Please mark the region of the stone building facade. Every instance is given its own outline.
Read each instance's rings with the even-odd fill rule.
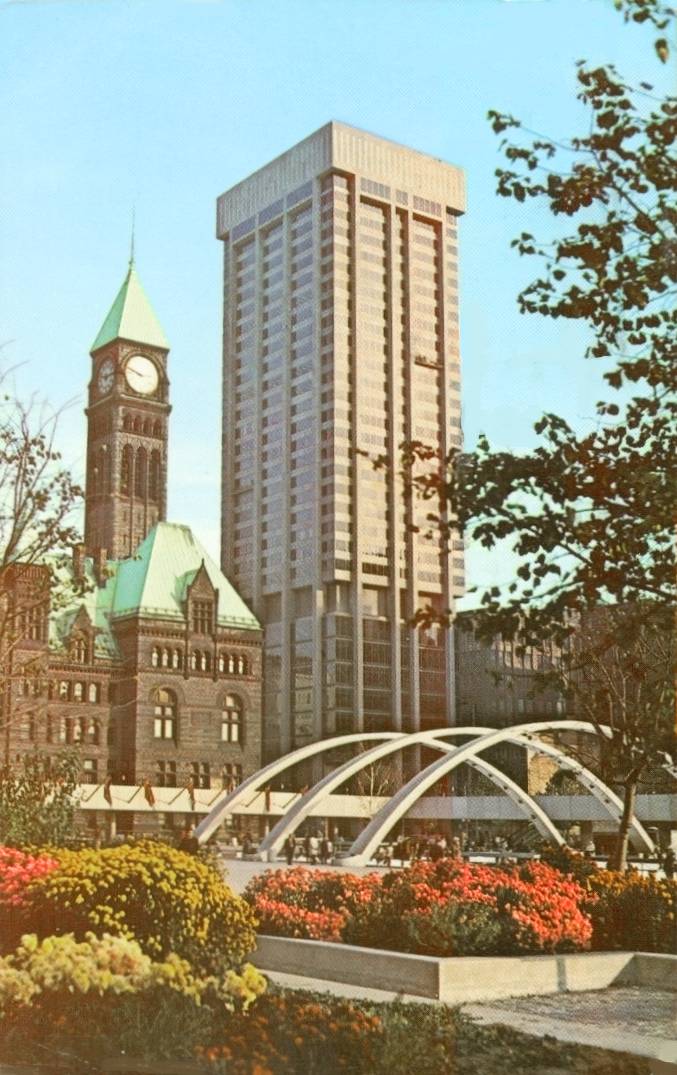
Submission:
[[[85,526],[86,543],[74,549],[71,560],[56,556],[41,565],[16,563],[3,576],[0,604],[9,643],[3,664],[3,760],[14,763],[35,750],[52,757],[68,746],[79,752],[83,782],[191,788],[230,788],[259,767],[261,755],[262,632],[257,619],[188,527],[165,522],[169,400],[168,345],[132,265],[92,349],[92,378],[89,386]]]
[[[472,613],[460,612],[455,622],[457,725],[504,727],[520,723],[562,719],[573,714],[567,712],[567,701],[547,677],[558,667],[560,651],[549,643],[540,648],[529,647],[523,654],[512,641],[496,637],[490,641],[478,639],[471,628]],[[533,794],[542,794],[558,768],[547,758],[504,743],[485,756]],[[476,775],[468,772],[465,776],[468,790],[478,783]]]

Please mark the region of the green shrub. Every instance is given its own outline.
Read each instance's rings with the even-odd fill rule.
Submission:
[[[254,914],[245,902],[231,891],[216,871],[201,861],[165,845],[150,840],[103,850],[55,851],[59,867],[28,885],[20,918],[21,932],[34,932],[41,937],[71,933],[81,940],[88,931],[111,934],[137,940],[144,951],[154,959],[165,959],[171,952],[187,960],[198,974],[211,974],[238,967],[255,946]]]
[[[502,947],[503,923],[495,909],[485,904],[461,901],[432,904],[421,911],[411,907],[404,915],[397,903],[384,900],[367,905],[345,923],[342,933],[344,943],[436,956],[462,956],[480,953],[489,955],[500,952]]]
[[[489,954],[501,950],[503,929],[501,921],[494,909],[484,904],[468,902],[457,902],[432,906],[426,913],[408,916],[401,925],[407,938],[407,949],[426,955],[461,956],[475,954],[479,952]]]

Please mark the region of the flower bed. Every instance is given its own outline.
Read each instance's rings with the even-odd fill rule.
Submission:
[[[512,867],[496,867],[466,864],[451,858],[434,863],[422,862],[403,870],[360,878],[350,874],[314,872],[303,868],[275,871],[254,879],[244,892],[259,921],[259,931],[268,935],[338,941],[369,947],[432,955],[515,954],[574,951],[589,948],[592,932],[591,918],[582,908],[587,892],[576,880],[541,862]]]
[[[677,924],[677,880],[657,877],[652,874],[642,874],[632,871],[621,873],[599,868],[580,854],[563,848],[546,852],[548,862],[576,879],[586,891],[582,907],[591,920],[593,930],[591,949],[601,951],[613,950],[674,953]]]
[[[0,1062],[39,1063],[48,1057],[50,1075],[86,1070],[155,1071],[184,1070],[210,1075],[408,1075],[413,1069],[423,1075],[503,1075],[507,1056],[514,1070],[530,1075],[556,1075],[648,1075],[648,1065],[634,1057],[529,1037],[506,1027],[479,1027],[453,1008],[420,1004],[354,1002],[319,994],[264,989],[263,979],[251,968],[219,979],[198,977],[184,960],[174,956],[154,963],[134,941],[108,936],[77,941],[70,935],[38,941],[34,936],[25,938],[14,955],[0,959]]]
[[[555,1045],[503,1028],[480,1028],[451,1008],[396,1003],[385,1006],[267,988],[261,973],[241,960],[253,943],[254,912],[205,864],[152,841],[106,851],[28,853],[0,849],[0,932],[7,954],[0,958],[0,1062],[38,1063],[49,1056],[50,1072],[107,1068],[106,1059],[132,1073],[136,1064],[183,1060],[212,1075],[405,1075],[503,1075],[506,1054],[516,1071],[648,1075],[643,1062],[576,1046]],[[416,938],[432,938],[432,925],[448,939],[450,925],[438,917],[450,903],[463,909],[452,925],[458,936],[466,936],[472,919],[476,938],[484,938],[487,914],[500,920],[503,938],[541,950],[585,943],[585,921],[575,914],[580,886],[548,867],[494,871],[449,864],[424,864],[388,878],[295,870],[266,875],[250,885],[249,901],[293,937],[299,930],[339,939],[350,929],[379,930],[389,913],[418,923]],[[36,927],[11,947],[11,932]],[[411,957],[382,953],[378,957],[403,960]]]
[[[254,916],[246,901],[234,894],[216,871],[198,859],[157,842],[146,840],[133,844],[99,850],[72,851],[59,849],[49,854],[0,859],[0,913],[3,899],[14,913],[0,917],[0,947],[5,952],[13,950],[23,933],[34,933],[40,937],[71,933],[81,941],[87,933],[109,934],[135,940],[152,959],[163,959],[171,952],[187,960],[200,973],[211,974],[238,967],[255,946]]]

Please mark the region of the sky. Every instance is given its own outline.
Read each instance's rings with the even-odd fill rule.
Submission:
[[[221,249],[215,237],[215,200],[219,194],[333,118],[460,165],[466,172],[468,207],[460,227],[463,418],[466,445],[472,447],[481,431],[502,447],[520,450],[534,443],[533,423],[543,411],[554,410],[582,429],[593,421],[601,384],[600,365],[584,361],[585,336],[580,326],[519,315],[515,295],[537,272],[537,263],[510,250],[510,241],[524,229],[547,238],[557,225],[533,204],[523,207],[496,196],[494,172],[503,162],[485,113],[492,107],[521,118],[523,125],[559,138],[586,131],[588,119],[576,96],[575,61],[613,62],[629,80],[651,80],[659,90],[671,76],[652,57],[650,30],[626,25],[608,0],[0,0],[0,363],[11,367],[21,396],[37,395],[62,408],[58,445],[80,480],[84,474],[85,422],[83,409],[90,368],[89,349],[126,273],[133,211],[137,270],[171,345],[169,364],[173,410],[170,426],[169,519],[190,524],[213,556],[219,548]],[[469,582],[490,582],[490,572],[505,572],[506,565],[469,550]]]

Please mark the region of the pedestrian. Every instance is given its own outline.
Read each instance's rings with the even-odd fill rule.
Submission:
[[[249,855],[253,852],[254,845],[251,837],[247,830],[245,832],[242,839],[242,859]]]
[[[199,848],[199,842],[195,834],[194,826],[186,825],[182,831],[181,837],[178,846],[179,850],[189,854],[196,854]]]
[[[320,842],[320,860],[322,864],[326,864],[330,863],[333,856],[333,845],[331,839],[325,835]]]
[[[308,839],[308,861],[312,864],[317,864],[319,860],[320,846],[320,842],[317,835],[311,835]]]
[[[288,866],[292,865],[296,852],[296,839],[294,835],[290,833],[287,837],[284,843],[284,850],[286,861]]]

